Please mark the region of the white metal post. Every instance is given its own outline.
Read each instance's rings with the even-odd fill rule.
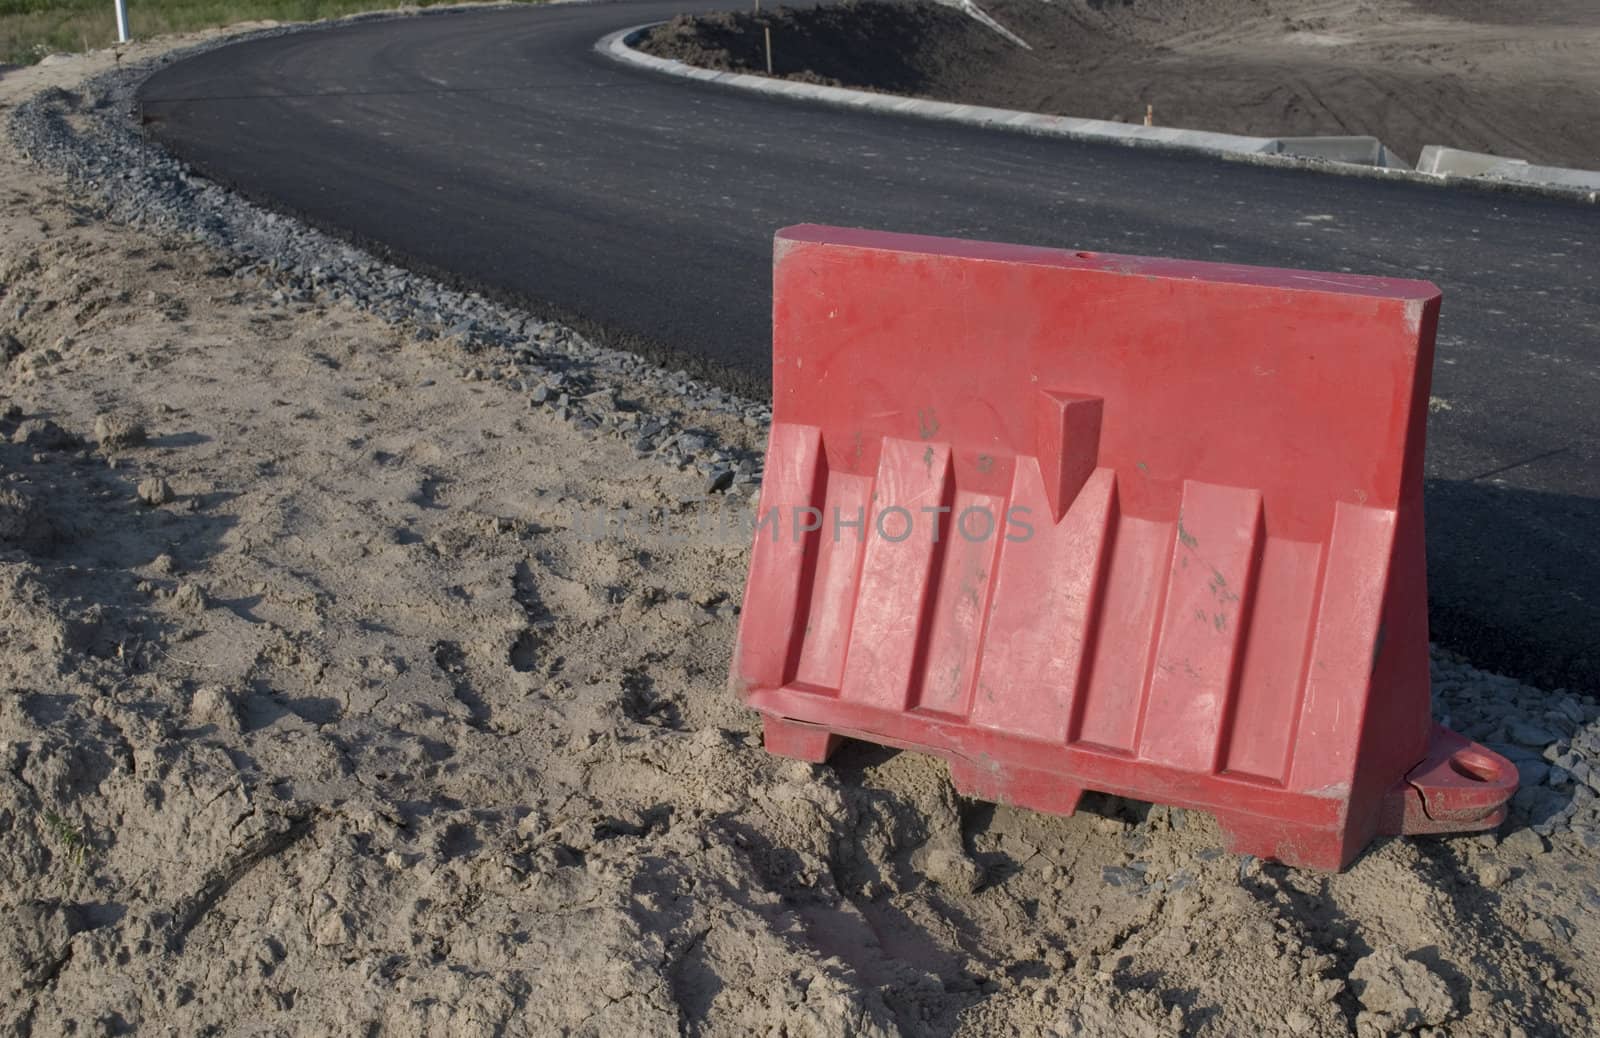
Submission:
[[[127,23],[126,0],[114,0],[117,28],[118,43],[125,43],[129,40]]]

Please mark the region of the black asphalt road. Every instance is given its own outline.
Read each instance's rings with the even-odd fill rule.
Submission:
[[[1483,664],[1552,685],[1600,686],[1600,209],[1562,202],[1245,166],[1175,154],[1065,142],[765,99],[625,68],[591,52],[604,32],[720,4],[688,0],[546,7],[396,19],[248,41],[180,62],[151,76],[140,94],[152,133],[208,176],[414,266],[580,324],[606,340],[759,392],[767,385],[770,234],[781,225],[809,221],[1096,250],[1431,278],[1445,290],[1427,471],[1434,637]]]

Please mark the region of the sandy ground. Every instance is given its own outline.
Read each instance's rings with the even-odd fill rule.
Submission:
[[[511,358],[414,338],[337,302],[295,301],[195,244],[114,225],[0,144],[0,784],[0,1030],[17,1034],[778,1035],[1322,1035],[1415,1033],[1499,1036],[1591,1033],[1598,982],[1596,850],[1568,831],[1381,842],[1346,874],[1321,876],[1225,855],[1209,817],[1101,798],[1069,820],[955,799],[942,766],[920,756],[850,746],[826,769],[767,758],[755,722],[723,688],[746,560],[743,545],[702,537],[679,543],[635,527],[595,542],[574,528],[597,507],[682,519],[744,504],[706,497],[704,478],[633,454],[624,420],[585,433],[530,399]],[[102,53],[0,78],[0,116],[30,90],[73,82],[112,59]],[[1441,659],[1440,675],[1511,697],[1518,689]],[[762,432],[687,413],[680,420],[731,442]]]
[[[1600,6],[1588,0],[1096,0],[981,0],[979,6],[1033,47],[1027,51],[951,8],[931,4],[845,4],[823,10],[681,18],[654,34],[643,50],[707,66],[765,73],[763,24],[772,30],[775,73],[796,78],[1046,113],[1141,122],[1149,105],[1158,125],[1258,135],[1375,135],[1411,162],[1425,144],[1438,144],[1578,168],[1600,168]]]

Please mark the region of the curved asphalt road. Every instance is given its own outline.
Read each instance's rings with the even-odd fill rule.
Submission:
[[[140,93],[150,132],[210,177],[407,263],[583,325],[599,337],[759,392],[768,380],[770,235],[778,226],[809,221],[1107,251],[1430,278],[1444,289],[1428,468],[1431,616],[1436,639],[1481,663],[1549,684],[1600,688],[1600,210],[1561,202],[1259,168],[1175,154],[1066,142],[767,99],[624,68],[591,52],[594,41],[616,28],[730,4],[711,0],[534,7],[386,20],[243,42],[180,62],[151,76]]]

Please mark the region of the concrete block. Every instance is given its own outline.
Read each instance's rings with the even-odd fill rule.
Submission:
[[[1469,177],[1538,185],[1554,185],[1592,191],[1600,190],[1600,171],[1536,165],[1520,159],[1468,151],[1430,144],[1423,149],[1417,167],[1418,171],[1438,176]]]
[[[1274,138],[1274,150],[1270,153],[1387,168],[1410,169],[1409,165],[1391,152],[1378,138],[1370,136],[1293,136]]]

